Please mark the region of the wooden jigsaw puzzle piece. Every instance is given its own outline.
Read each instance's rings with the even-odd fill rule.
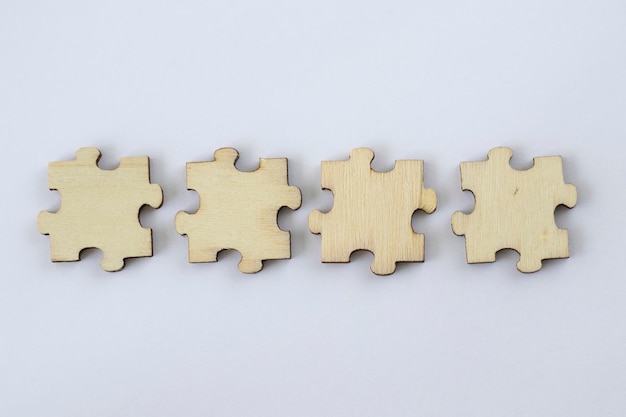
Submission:
[[[520,171],[512,168],[509,163],[512,153],[510,148],[493,148],[488,154],[488,161],[461,162],[461,177],[462,189],[471,191],[475,198],[475,209],[469,214],[455,211],[451,221],[453,232],[458,235],[465,235],[467,263],[495,262],[496,252],[502,249],[513,249],[521,255],[517,267],[522,272],[535,272],[541,268],[543,259],[564,258],[569,256],[567,230],[558,228],[554,220],[554,210],[559,205],[574,206],[577,198],[575,186],[564,183],[561,156],[535,158],[533,168]]]
[[[40,233],[50,235],[51,257],[52,262],[78,261],[82,250],[89,248],[99,248],[103,254],[100,266],[106,271],[116,271],[124,268],[124,258],[152,256],[152,231],[148,228],[143,228],[139,222],[139,213],[142,206],[149,205],[157,209],[162,203],[162,191],[159,185],[150,183],[149,166],[149,159],[145,157],[121,158],[119,167],[114,170],[102,170],[96,166],[101,154],[97,148],[82,148],[77,151],[75,160],[69,161],[53,162],[49,163],[49,188],[60,192],[62,199],[61,207],[55,214],[44,210],[38,215],[38,225]]]
[[[262,260],[278,259],[287,259],[291,258],[290,239],[290,232],[279,229],[277,223],[278,212],[282,206],[297,210],[301,203],[301,194],[298,187],[288,185],[287,158],[260,159],[258,170],[251,172],[241,172],[235,166],[239,153],[233,148],[223,148],[215,151],[215,161],[187,163],[187,188],[195,191],[201,196],[198,212],[191,214],[182,211],[177,213],[175,221],[176,229],[179,234],[188,236],[189,262],[215,262],[220,251],[230,249],[240,251],[241,257],[238,267],[243,273],[255,273],[263,268]]]
[[[431,189],[423,189],[423,162],[418,160],[412,161],[397,161],[393,170],[388,172],[377,172],[371,169],[371,162],[375,155],[370,149],[360,148],[352,150],[348,161],[322,161],[322,188],[331,190],[334,197],[333,208],[326,214],[316,209],[309,214],[309,228],[311,232],[322,236],[322,262],[349,262],[351,253],[358,250],[368,250],[375,256],[370,270],[379,275],[388,275],[395,271],[397,262],[413,261],[419,262],[424,260],[424,236],[413,232],[411,221],[413,213],[420,208],[430,214],[436,207],[436,193]]]

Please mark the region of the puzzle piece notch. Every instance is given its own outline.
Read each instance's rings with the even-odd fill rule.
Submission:
[[[487,161],[461,162],[461,177],[462,189],[470,191],[475,195],[475,208],[469,215],[458,211],[453,214],[451,223],[453,231],[457,236],[465,235],[467,263],[495,262],[496,251],[503,249],[513,249],[521,255],[517,267],[519,271],[529,273],[541,270],[543,259],[562,258],[569,257],[567,230],[557,228],[554,218],[554,212],[557,206],[564,205],[570,208],[575,206],[577,199],[576,186],[564,183],[561,156],[539,157],[534,158],[534,165],[529,170],[514,170],[510,165],[512,150],[503,146],[489,151]]]
[[[235,165],[239,155],[234,148],[221,148],[214,153],[215,161],[187,163],[187,188],[200,194],[200,202],[198,210],[192,214],[182,211],[177,213],[175,221],[176,229],[179,234],[188,236],[189,254],[189,262],[216,262],[218,252],[228,249],[240,251],[241,257],[238,267],[243,273],[257,273],[263,268],[263,260],[278,259],[287,259],[291,258],[290,232],[281,230],[277,223],[278,212],[283,206],[295,210],[301,206],[301,194],[298,187],[288,185],[287,158],[259,158],[259,169],[251,172],[243,172],[238,170]]]
[[[139,221],[139,213],[144,204],[159,209],[163,199],[162,189],[159,185],[150,183],[149,164],[149,157],[129,157],[121,159],[119,167],[114,170],[101,170],[97,164],[102,154],[97,148],[82,148],[77,151],[75,160],[49,163],[48,173],[50,190],[58,190],[62,198],[61,208],[56,212],[43,211],[38,214],[38,227],[41,234],[50,235],[51,257],[52,262],[79,261],[81,251],[88,248],[99,248],[103,254],[100,265],[103,270],[110,272],[122,270],[125,258],[152,256],[152,229],[142,227]]]
[[[413,213],[419,209],[431,214],[436,209],[437,201],[435,190],[423,187],[423,160],[397,160],[393,170],[386,172],[377,172],[370,167],[375,153],[368,148],[358,148],[351,151],[348,161],[322,161],[322,188],[333,192],[334,202],[332,209],[326,214],[316,209],[309,214],[309,228],[311,232],[322,236],[322,262],[346,263],[350,261],[351,254],[358,250],[366,250],[374,254],[374,261],[371,266],[372,272],[378,275],[389,275],[395,271],[397,262],[422,262],[424,258],[424,235],[413,232],[411,221]]]

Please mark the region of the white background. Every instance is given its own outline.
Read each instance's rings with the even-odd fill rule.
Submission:
[[[0,416],[467,416],[624,416],[626,412],[626,278],[624,274],[624,159],[626,127],[626,4],[623,0],[451,1],[109,1],[0,1],[0,137],[2,141],[0,287]],[[372,254],[358,252],[350,264],[324,265],[319,262],[321,237],[308,233],[306,219],[311,209],[331,209],[332,195],[320,190],[320,160],[346,159],[350,150],[363,145],[376,150],[375,169],[390,170],[395,159],[425,159],[426,185],[437,190],[440,205],[433,215],[415,214],[414,229],[426,233],[426,263],[401,265],[390,277],[376,277],[369,270]],[[472,210],[473,196],[460,190],[458,162],[485,159],[488,149],[502,145],[513,147],[515,168],[529,168],[533,156],[563,154],[566,181],[578,185],[579,203],[573,210],[557,209],[557,224],[569,229],[571,259],[547,261],[540,272],[528,275],[516,272],[517,253],[504,250],[494,264],[466,265],[463,238],[452,235],[449,223],[454,210]],[[292,231],[293,260],[266,262],[265,270],[251,277],[237,272],[238,252],[222,253],[217,264],[188,264],[187,239],[176,234],[172,221],[177,210],[194,210],[199,198],[185,188],[185,161],[211,160],[214,150],[225,145],[240,149],[240,169],[254,170],[259,157],[289,157],[290,182],[303,190],[303,206],[299,211],[281,210],[279,225]],[[60,196],[47,190],[47,162],[72,159],[82,146],[97,146],[103,151],[102,168],[114,168],[122,156],[150,155],[153,181],[164,187],[165,201],[161,210],[143,209],[141,222],[154,230],[155,257],[129,261],[122,273],[106,273],[99,270],[100,251],[88,250],[80,263],[54,264],[49,261],[49,238],[37,233],[36,213],[59,208]]]

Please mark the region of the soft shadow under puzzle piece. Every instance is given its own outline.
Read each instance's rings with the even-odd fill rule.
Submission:
[[[301,194],[298,187],[288,185],[287,158],[260,159],[259,168],[252,172],[243,172],[234,167],[239,153],[233,148],[223,148],[215,151],[215,161],[187,163],[187,188],[196,191],[200,197],[199,209],[193,214],[182,211],[177,213],[175,221],[176,229],[179,234],[188,236],[189,262],[215,262],[219,251],[226,249],[235,249],[241,253],[241,260],[238,266],[243,273],[255,273],[263,268],[263,260],[280,259],[287,259],[291,258],[290,241],[290,232],[279,229],[277,222],[278,211],[285,206],[293,210],[299,209],[301,202]]]
[[[561,156],[540,157],[534,158],[534,166],[526,171],[515,170],[509,164],[512,154],[511,148],[499,147],[490,150],[486,161],[464,162],[460,164],[462,189],[471,191],[475,197],[475,208],[469,215],[458,211],[453,214],[451,223],[453,231],[456,235],[465,235],[467,263],[495,262],[495,252],[504,249],[513,249],[521,255],[517,267],[520,272],[535,272],[542,268],[542,259],[567,258],[569,255],[567,230],[558,228],[553,217],[556,206],[563,205],[573,208],[577,200],[577,191],[574,185],[564,183]]]
[[[147,205],[157,208],[161,206],[163,198],[161,186],[150,183],[149,164],[148,157],[121,158],[119,167],[114,170],[102,170],[96,165],[102,153],[96,148],[82,148],[77,151],[75,160],[48,163],[49,188],[60,192],[62,199],[61,207],[55,214],[44,210],[38,215],[38,229],[43,234],[50,235],[51,260],[55,262],[78,261],[82,250],[88,248],[98,248],[104,253],[100,266],[106,271],[116,271],[124,268],[124,258],[152,256],[152,229],[142,227],[139,221],[139,212],[142,206]]]
[[[424,235],[415,233],[412,228],[412,214],[419,209],[431,214],[436,208],[437,200],[435,191],[423,187],[423,160],[397,160],[393,170],[388,172],[378,172],[371,169],[371,162],[374,157],[373,151],[366,148],[357,148],[350,153],[350,159],[346,161],[322,161],[322,188],[333,191],[334,203],[332,208],[327,214],[314,209],[309,215],[309,228],[313,233],[322,235],[322,262],[349,262],[351,253],[357,250],[368,250],[374,254],[374,261],[371,266],[372,272],[379,275],[388,275],[395,271],[397,262],[422,262],[424,258]]]

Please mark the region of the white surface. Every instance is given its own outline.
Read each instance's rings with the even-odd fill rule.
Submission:
[[[0,135],[3,144],[0,273],[0,415],[5,416],[551,416],[623,416],[626,411],[626,281],[624,274],[624,158],[626,126],[626,3],[622,1],[536,1],[414,2],[410,1],[220,2],[166,1],[40,2],[4,0],[0,4]],[[432,215],[415,215],[415,230],[426,233],[426,263],[402,265],[393,276],[381,278],[368,272],[372,255],[358,252],[350,265],[319,264],[320,237],[308,233],[306,218],[313,208],[330,209],[333,197],[320,189],[320,160],[345,159],[351,148],[366,145],[377,151],[376,169],[391,169],[394,159],[425,159],[426,184],[438,191],[439,209]],[[557,224],[570,230],[571,259],[546,262],[542,272],[524,276],[515,270],[516,253],[501,252],[495,264],[465,265],[464,239],[450,233],[450,216],[457,209],[472,210],[472,195],[460,192],[459,161],[484,159],[489,148],[500,145],[513,147],[515,167],[529,167],[533,156],[563,154],[566,180],[578,185],[579,203],[573,210],[557,210]],[[258,276],[246,276],[237,272],[238,253],[223,253],[218,263],[191,265],[186,262],[187,240],[174,232],[173,218],[178,209],[194,210],[198,197],[185,190],[184,162],[210,159],[216,147],[238,147],[242,169],[254,169],[259,157],[289,157],[290,182],[303,190],[303,207],[296,212],[281,211],[280,226],[292,231],[293,260],[269,262]],[[150,155],[153,180],[166,190],[162,209],[144,209],[141,222],[155,230],[155,257],[130,261],[121,273],[100,272],[98,251],[89,251],[80,263],[50,264],[48,238],[37,233],[36,214],[59,207],[60,195],[47,190],[47,162],[72,158],[77,147],[98,146],[103,152],[102,167],[114,168],[122,156]]]

